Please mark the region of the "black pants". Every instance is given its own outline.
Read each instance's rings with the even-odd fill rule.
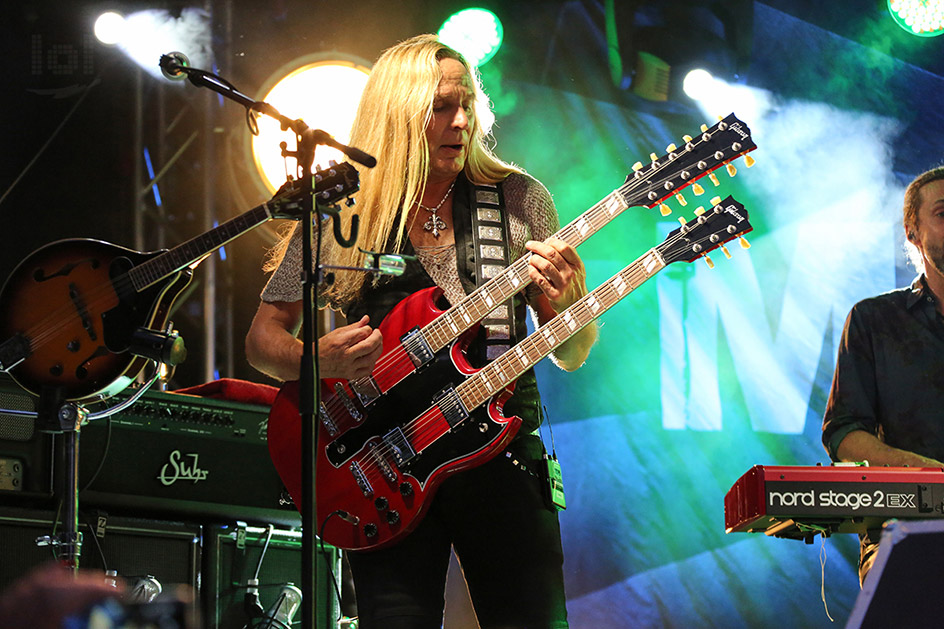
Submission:
[[[541,475],[543,445],[535,435],[518,436],[509,449],[513,456],[502,453],[482,466],[456,474],[440,486],[424,519],[413,532],[394,546],[377,551],[347,554],[354,578],[361,629],[430,629],[442,626],[445,580],[452,546],[460,561],[479,622],[482,628],[567,628],[562,566],[563,558],[557,512],[545,505]]]

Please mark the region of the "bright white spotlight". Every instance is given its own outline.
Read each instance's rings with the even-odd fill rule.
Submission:
[[[178,17],[172,16],[168,11],[161,9],[152,9],[141,11],[128,15],[125,19],[124,32],[117,44],[123,52],[151,75],[164,81],[158,65],[161,55],[174,51],[180,51],[189,58],[193,67],[212,70],[211,26],[209,13],[201,9],[191,7],[183,9]],[[181,81],[177,86],[184,86]]]
[[[683,80],[683,90],[685,94],[694,100],[700,101],[710,97],[712,91],[716,89],[716,82],[713,76],[707,71],[703,69],[694,69],[686,74]]]
[[[274,73],[261,91],[261,100],[273,106],[283,115],[292,119],[302,119],[309,127],[326,131],[341,143],[348,144],[350,136],[350,129],[369,73],[366,62],[329,58],[322,54],[315,54],[295,61]],[[296,176],[296,164],[293,158],[287,160],[281,156],[280,142],[286,142],[288,150],[295,150],[295,140],[291,131],[283,131],[277,121],[267,116],[258,116],[259,136],[252,136],[249,148],[266,193],[271,194],[285,182],[287,174]],[[326,165],[329,160],[341,161],[343,155],[334,148],[319,146],[316,151],[315,165]]]
[[[479,8],[469,8],[451,15],[440,28],[438,34],[440,41],[460,52],[469,64],[474,67],[482,66],[493,57],[502,44],[503,36],[503,27],[501,21],[493,12]]]
[[[712,88],[697,101],[697,106],[709,119],[724,116],[732,112],[736,112],[739,118],[750,124],[754,121],[761,119],[770,109],[773,103],[771,94],[767,91],[745,85],[731,84],[721,79],[715,78],[713,82]]]
[[[123,38],[125,31],[125,18],[120,14],[113,12],[105,12],[96,19],[94,26],[94,33],[97,39],[102,43],[108,45],[113,45],[118,43]]]

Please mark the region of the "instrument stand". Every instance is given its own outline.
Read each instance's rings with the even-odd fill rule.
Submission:
[[[40,397],[37,414],[37,429],[43,432],[61,434],[57,455],[60,462],[61,472],[56,475],[57,494],[64,504],[63,529],[60,534],[40,537],[36,541],[39,546],[50,545],[55,546],[60,563],[73,571],[78,571],[82,544],[82,534],[78,529],[78,472],[80,429],[88,414],[84,407],[62,399],[61,389],[43,390]]]
[[[37,431],[62,435],[57,455],[61,472],[56,475],[56,495],[64,502],[65,512],[63,519],[64,529],[59,535],[40,536],[36,541],[37,546],[56,546],[59,561],[75,573],[79,567],[82,543],[82,533],[78,530],[79,458],[80,428],[87,422],[109,416],[119,412],[136,402],[160,377],[160,364],[155,362],[155,375],[127,399],[105,410],[89,413],[84,406],[66,400],[60,388],[44,389],[41,393],[34,412],[17,409],[0,409],[3,414],[35,418]]]

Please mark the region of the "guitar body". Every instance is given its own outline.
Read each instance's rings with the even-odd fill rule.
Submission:
[[[146,365],[147,360],[127,352],[133,333],[140,327],[159,329],[165,325],[173,302],[190,281],[192,272],[188,269],[170,275],[139,293],[127,282],[127,271],[159,253],[141,253],[98,240],[70,239],[55,242],[38,249],[17,266],[0,293],[0,339],[15,338],[28,345],[28,356],[9,371],[20,386],[38,397],[45,389],[59,389],[64,399],[76,402],[89,402],[111,396],[127,387]]]
[[[323,421],[317,421],[316,486],[318,528],[324,540],[347,550],[371,550],[394,544],[416,527],[424,515],[438,486],[453,473],[483,464],[501,451],[516,434],[522,420],[502,415],[502,406],[512,393],[511,385],[452,427],[435,408],[430,410],[437,392],[459,384],[477,371],[467,361],[463,350],[474,336],[474,329],[443,350],[422,373],[422,378],[409,379],[370,405],[370,416],[344,431],[331,435]],[[301,506],[301,427],[297,382],[288,382],[282,388],[270,412],[268,429],[270,454],[282,480],[300,510]],[[419,292],[410,298],[424,299]]]
[[[444,313],[435,304],[443,292],[437,287],[431,287],[412,294],[401,301],[391,310],[378,327],[381,332],[383,341],[382,356],[378,364],[382,363],[386,366],[382,371],[375,369],[376,384],[379,390],[367,395],[361,395],[355,390],[356,382],[343,379],[322,379],[319,399],[325,416],[338,432],[343,433],[359,425],[364,421],[375,398],[418,370],[402,346],[402,337],[411,329],[424,326]]]

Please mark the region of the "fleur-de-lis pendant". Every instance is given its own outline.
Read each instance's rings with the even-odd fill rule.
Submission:
[[[432,233],[432,235],[437,239],[440,235],[440,230],[447,230],[447,225],[436,213],[432,213],[429,219],[424,224],[424,230]]]

